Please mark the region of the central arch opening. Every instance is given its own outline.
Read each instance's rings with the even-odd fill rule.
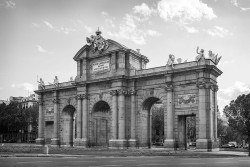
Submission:
[[[148,129],[142,128],[147,137],[147,144],[150,149],[152,147],[150,146],[159,147],[163,146],[164,138],[164,109],[162,101],[158,98],[154,97],[150,97],[143,102],[143,110],[146,115],[146,119],[143,124],[145,124],[141,126],[145,126]]]
[[[99,101],[93,106],[92,113],[92,121],[91,135],[92,139],[90,145],[93,146],[108,146],[108,142],[110,137],[110,117],[111,109],[108,103],[104,101]]]

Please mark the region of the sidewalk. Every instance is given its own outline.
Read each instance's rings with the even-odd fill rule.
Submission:
[[[149,149],[145,148],[127,149],[120,149],[98,148],[90,148],[68,147],[53,147],[49,146],[48,155],[47,152],[46,147],[42,147],[35,144],[4,144],[0,146],[0,157],[78,157],[91,156],[114,157],[127,157],[134,156],[132,157],[138,156],[136,157],[143,156],[168,156],[179,157],[177,156],[184,157],[200,157],[204,158],[209,157],[237,157],[248,156],[248,152],[230,151],[208,152],[200,152],[196,150],[186,150],[170,151],[163,148],[153,148]]]
[[[209,158],[238,157],[247,157],[249,153],[245,152],[223,151],[215,152],[194,152],[186,151],[166,152],[156,152],[148,154],[140,153],[142,154],[136,154],[124,153],[122,152],[118,154],[117,152],[109,152],[105,153],[97,151],[93,151],[96,153],[91,152],[90,154],[87,153],[79,155],[80,154],[46,154],[26,153],[20,153],[8,154],[4,154],[0,153],[0,157],[130,157],[149,156],[163,156],[178,157],[197,158]]]

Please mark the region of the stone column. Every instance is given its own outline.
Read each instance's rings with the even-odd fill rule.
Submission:
[[[136,145],[136,92],[135,90],[131,90],[130,92],[131,98],[131,118],[130,116],[131,121],[130,132],[131,132],[129,142],[130,147],[135,147]]]
[[[118,118],[119,122],[119,126],[118,129],[119,127],[118,131],[119,131],[118,135],[118,139],[124,140],[125,138],[125,93],[127,93],[123,90],[119,90],[118,94],[119,93],[118,99],[119,107],[118,105],[119,109]]]
[[[59,132],[59,113],[58,109],[59,103],[59,99],[57,97],[57,92],[55,92],[55,95],[53,100],[54,106],[54,135],[52,140],[51,138],[51,145],[59,146],[60,145]]]
[[[44,121],[43,105],[42,96],[40,95],[38,96],[39,102],[38,100],[39,106],[39,113],[38,128],[38,138],[36,139],[36,143],[40,145],[44,145],[45,144],[44,131],[45,122]]]
[[[114,140],[118,138],[117,131],[118,126],[117,125],[117,91],[115,90],[111,91],[110,93],[112,96],[112,115],[111,130],[111,140]]]
[[[118,143],[117,141],[118,147],[122,147],[122,148],[126,146],[125,131],[125,94],[127,93],[126,91],[121,89],[122,90],[118,90],[118,96],[119,94],[118,99]]]
[[[164,146],[170,149],[174,149],[174,142],[175,144],[174,135],[174,117],[173,104],[174,106],[173,97],[173,87],[172,83],[167,83],[165,90],[167,93],[167,111],[164,110],[164,112],[167,112],[166,114],[164,113],[164,124],[167,125],[163,127],[165,128],[166,127],[165,133],[165,137]],[[166,115],[166,119],[165,117]]]
[[[196,141],[196,146],[198,150],[203,151],[207,151],[208,147],[207,129],[207,98],[206,87],[205,83],[202,83],[198,85],[197,86],[199,90],[199,100],[198,109],[199,111],[198,116],[199,120],[197,121],[198,123],[198,139]]]
[[[218,141],[217,130],[217,116],[218,118],[217,113],[218,115],[217,111],[218,113],[217,108],[217,95],[218,87],[216,84],[214,87],[214,108],[215,106],[214,115],[214,137],[215,141],[219,142]]]
[[[80,140],[82,137],[82,94],[81,96],[80,94],[76,96],[77,104],[77,121],[76,119],[77,123],[76,122],[77,126],[77,130],[76,134],[77,132],[77,137],[74,143],[75,146],[79,146],[80,144]]]
[[[83,146],[87,146],[88,134],[88,109],[87,98],[87,94],[83,94],[82,109],[82,142]]]

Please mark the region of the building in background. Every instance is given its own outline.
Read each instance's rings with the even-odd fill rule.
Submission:
[[[36,94],[31,94],[30,96],[26,97],[20,97],[22,96],[16,97],[10,96],[10,97],[9,101],[12,102],[18,102],[19,106],[19,108],[25,109],[30,107],[37,103],[37,98]]]

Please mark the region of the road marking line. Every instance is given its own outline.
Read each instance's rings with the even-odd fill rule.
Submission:
[[[181,163],[181,165],[204,165],[206,163]]]
[[[112,161],[110,162],[115,162],[128,161],[137,161],[135,160],[117,160],[116,161]]]
[[[124,166],[122,165],[101,165],[99,166],[87,166],[90,167],[99,167],[112,166]]]
[[[235,162],[214,162],[217,163],[237,163]]]
[[[135,166],[152,166],[150,165],[159,166],[164,166],[169,164],[140,164]]]
[[[250,161],[250,160],[238,160],[241,161]]]
[[[66,161],[70,163],[79,162],[97,162],[95,161]]]
[[[26,162],[22,161],[24,162],[15,162],[18,163],[42,163],[40,162],[44,163],[51,162],[53,161],[35,161],[29,162],[31,161],[24,161]]]

